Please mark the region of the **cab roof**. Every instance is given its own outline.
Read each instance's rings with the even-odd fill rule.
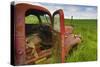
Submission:
[[[41,6],[33,4],[25,3],[19,3],[15,4],[17,9],[18,7],[19,9],[28,11],[29,10],[38,10],[44,13],[46,13],[51,16],[51,14],[49,10]]]

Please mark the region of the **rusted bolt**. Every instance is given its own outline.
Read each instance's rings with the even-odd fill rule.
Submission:
[[[23,51],[22,50],[18,50],[17,53],[18,55],[22,55],[23,53]]]

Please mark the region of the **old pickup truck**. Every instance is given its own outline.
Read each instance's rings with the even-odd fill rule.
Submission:
[[[67,57],[68,53],[70,50],[70,48],[76,44],[81,42],[81,40],[79,36],[73,34],[73,27],[71,26],[65,26],[64,23],[64,13],[62,9],[57,10],[51,15],[50,11],[44,7],[38,5],[23,3],[19,3],[17,4],[11,4],[11,30],[12,28],[11,35],[12,39],[11,46],[11,64],[16,65],[34,64],[38,64],[39,62],[45,60],[46,62],[44,63],[50,63],[50,61],[46,61],[50,58],[51,58],[53,54],[56,57],[53,57],[55,61],[53,62],[58,63],[64,63],[65,61],[65,57]],[[29,16],[32,16],[34,21],[31,24],[29,21],[29,23],[25,21],[25,18]]]

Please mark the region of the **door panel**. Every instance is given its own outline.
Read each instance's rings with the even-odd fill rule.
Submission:
[[[53,15],[53,38],[54,50],[53,48],[56,59],[55,57],[56,62],[55,60],[55,62],[61,63],[62,62],[63,63],[65,58],[64,45],[64,34],[65,30],[64,25],[64,17],[63,10],[60,9],[60,10],[55,11]],[[57,57],[57,55],[58,55],[58,56]]]

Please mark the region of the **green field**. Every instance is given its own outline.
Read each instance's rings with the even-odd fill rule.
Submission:
[[[78,20],[80,19],[77,20],[75,19],[72,21],[68,19],[65,19],[64,23],[66,24],[64,25],[69,25],[73,27],[74,29],[73,33],[76,34],[77,34],[81,35],[82,39],[82,42],[71,50],[68,56],[67,58],[66,56],[66,60],[65,58],[66,62],[77,62],[92,61],[96,61],[97,59],[97,20],[91,20],[93,19],[88,20],[84,19],[86,20]],[[33,22],[32,18],[30,17],[26,18],[25,17],[26,22],[29,22],[27,23],[31,22],[30,23]],[[50,60],[53,61],[55,60],[51,58]],[[35,19],[34,22],[36,21]]]
[[[65,25],[69,25],[73,26],[74,30],[73,32],[76,34],[77,34],[81,35],[82,39],[82,43],[72,49],[70,53],[66,59],[66,62],[78,62],[89,61],[93,61],[97,60],[97,20],[76,20],[76,19],[71,22],[71,20],[67,19],[65,19]]]

